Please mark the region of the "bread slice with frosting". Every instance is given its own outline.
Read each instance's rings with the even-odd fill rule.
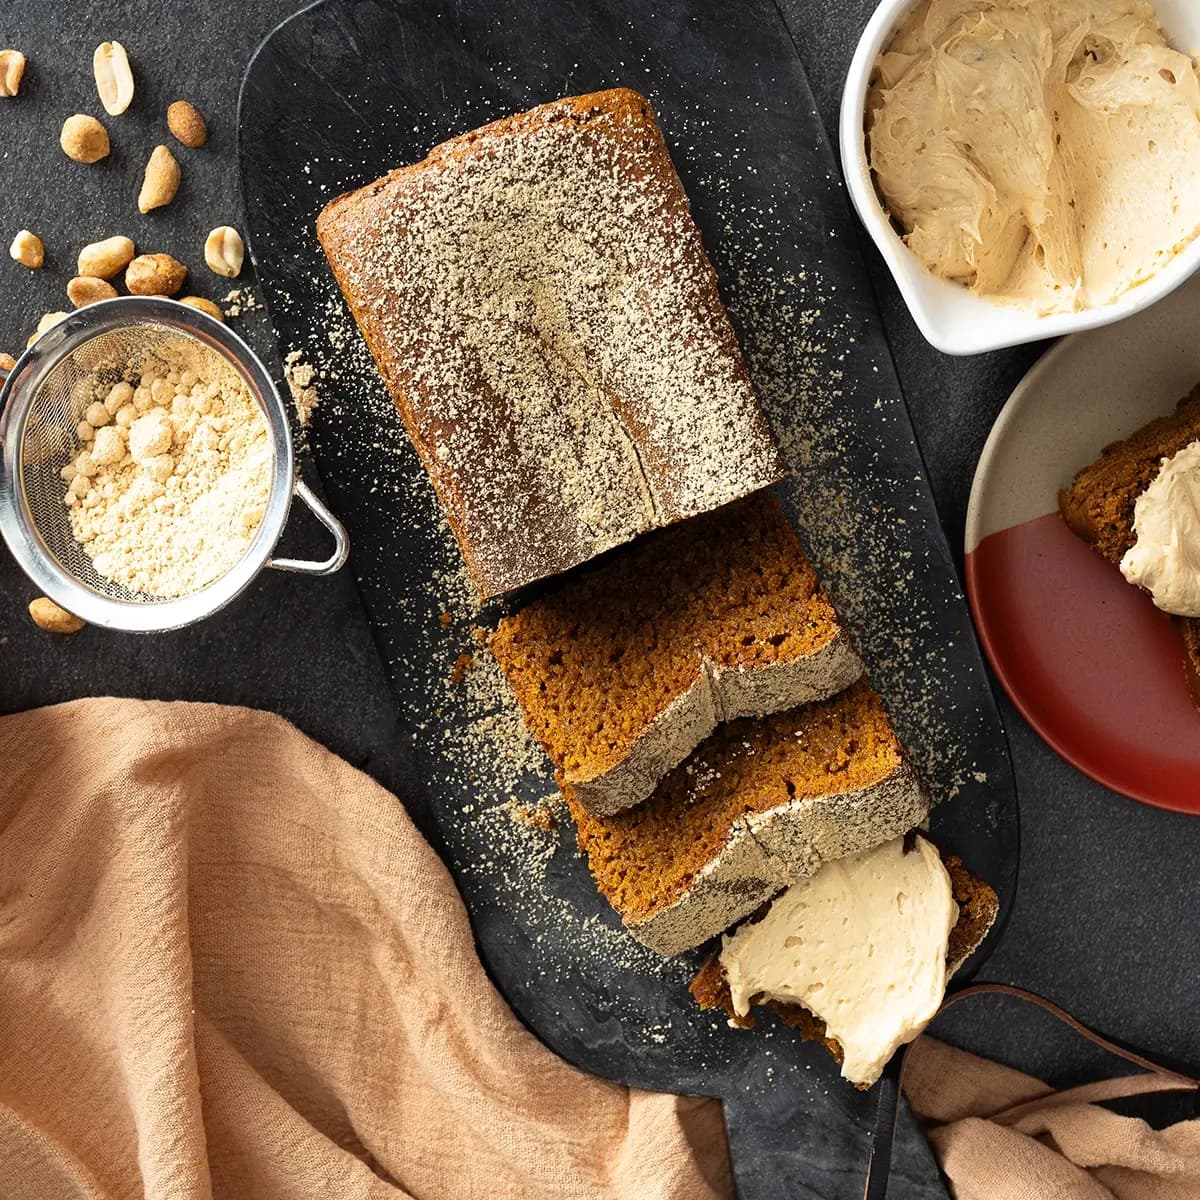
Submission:
[[[863,678],[835,697],[759,720],[747,719],[722,724],[690,757],[668,774],[645,803],[608,817],[591,814],[568,786],[564,791],[595,881],[635,938],[665,956],[681,953],[724,931],[789,884],[814,873],[824,863],[898,836],[924,821],[930,801],[898,739],[879,696]]]
[[[957,912],[944,942],[944,974],[926,1021],[940,1004],[942,987],[983,941],[998,915],[998,898],[989,884],[970,873],[958,856],[934,849],[947,877],[947,888]],[[820,999],[830,1003],[830,993],[840,986],[844,989],[856,966],[870,973],[887,953],[885,946],[875,958],[876,946],[854,944],[853,937],[878,939],[881,929],[857,929],[853,911],[842,911],[836,934],[847,941],[837,947],[836,979],[814,985],[821,990]],[[702,1009],[721,1008],[728,1014],[731,1024],[748,1029],[756,1025],[752,1012],[738,1012],[723,959],[729,945],[728,937],[720,952],[713,955],[695,977],[689,989]],[[771,1010],[804,1040],[820,1041],[845,1071],[845,1047],[830,1033],[825,1022],[804,1005],[761,994],[750,996],[750,1004]],[[805,940],[823,938],[829,931],[814,920],[807,929],[804,919],[810,912],[797,904],[800,917],[779,952],[798,955],[805,953]],[[850,1068],[852,1082],[864,1089],[874,1082],[886,1061],[885,1057],[866,1070]],[[878,980],[880,995],[868,996],[881,1021],[887,1021],[891,987]],[[742,930],[767,919],[775,905],[785,903],[786,892],[743,924]],[[919,834],[911,834],[903,840],[906,853],[916,853],[919,838],[927,851],[931,844]],[[861,856],[867,861],[895,847],[882,846]],[[901,912],[906,901],[911,907],[917,898],[900,894],[895,899]],[[903,1040],[908,1041],[919,1035],[920,1028],[908,1030]],[[856,897],[850,895],[846,908],[854,909]],[[882,921],[884,936],[891,933]]]
[[[1059,493],[1059,508],[1068,527],[1117,568],[1135,541],[1134,520],[1137,501],[1157,477],[1165,461],[1200,439],[1200,385],[1180,401],[1174,411],[1145,425],[1126,438],[1106,446],[1097,460],[1078,471],[1070,486]],[[1200,618],[1175,616],[1171,617],[1182,644],[1185,679],[1195,703],[1200,707]]]

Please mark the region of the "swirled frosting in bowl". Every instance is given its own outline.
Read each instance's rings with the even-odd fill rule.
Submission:
[[[870,163],[882,199],[912,252],[934,275],[966,285],[975,293],[1043,315],[1105,306],[1154,274],[1200,233],[1200,79],[1192,59],[1170,47],[1147,0],[925,0],[910,13],[877,63],[866,113]]]

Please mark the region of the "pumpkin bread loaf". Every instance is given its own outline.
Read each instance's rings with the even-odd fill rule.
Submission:
[[[1078,472],[1069,488],[1061,490],[1058,503],[1063,517],[1070,529],[1094,547],[1106,559],[1119,567],[1125,554],[1135,542],[1134,523],[1136,501],[1157,477],[1163,462],[1200,438],[1200,385],[1179,402],[1174,412],[1148,423],[1127,438],[1107,446],[1098,459]],[[1185,678],[1194,700],[1200,707],[1200,618],[1173,616],[1172,621],[1182,642]]]
[[[625,88],[551,102],[456,138],[432,150],[427,158],[329,203],[318,219],[318,238],[425,466],[481,596],[486,599],[575,566],[646,531],[716,508],[779,480],[782,463],[753,390],[679,177],[648,101]]]
[[[759,720],[745,719],[723,724],[640,805],[605,818],[590,813],[567,786],[564,793],[596,883],[637,939],[666,957],[683,952],[730,927],[791,882],[812,874],[823,862],[874,846],[909,831],[928,815],[928,797],[902,749],[878,694],[862,679],[833,698]]]
[[[629,549],[502,621],[489,644],[513,687],[527,723],[555,765],[561,787],[568,788],[579,805],[598,815],[609,815],[644,800],[661,780],[723,721],[773,713],[835,694],[861,676],[863,667],[779,504],[765,492],[643,539]]]

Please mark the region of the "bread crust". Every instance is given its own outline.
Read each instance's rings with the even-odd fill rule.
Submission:
[[[490,598],[568,569],[641,533],[736,499],[782,478],[783,465],[756,397],[678,176],[648,101],[626,88],[558,100],[499,120],[435,147],[425,159],[329,202],[317,220],[317,236],[437,494],[481,599]],[[619,290],[621,268],[637,293],[620,301],[628,312],[646,306],[648,329],[661,317],[648,290],[666,268],[687,297],[684,314],[702,337],[696,370],[720,373],[725,388],[719,401],[731,414],[718,414],[715,399],[705,417],[728,425],[731,449],[728,462],[701,462],[694,448],[663,451],[678,426],[656,411],[664,396],[626,389],[621,374],[604,368],[611,350],[583,319],[572,331],[570,354],[560,360],[556,340],[543,338],[545,379],[579,387],[578,351],[595,379],[587,422],[572,415],[561,456],[582,474],[570,483],[577,493],[590,491],[585,503],[566,497],[566,476],[530,447],[537,422],[514,410],[485,351],[464,351],[463,321],[477,317],[470,305],[434,311],[417,278],[429,242],[419,232],[438,223],[438,196],[469,194],[480,169],[548,130],[587,147],[629,193],[654,210],[654,236],[665,242],[660,263],[637,258],[638,215],[609,214],[617,229],[629,227],[630,246],[625,269],[608,264],[602,286]],[[594,426],[618,449],[590,459],[583,440]],[[588,480],[584,462],[607,462],[613,478]],[[501,209],[496,227],[506,229],[504,204],[518,204],[511,191],[486,200]],[[456,460],[465,440],[477,432],[481,445]],[[471,262],[480,273],[490,269],[484,250]],[[555,312],[570,310],[561,295],[548,300]],[[454,380],[434,379],[439,362]],[[537,327],[523,333],[539,345]],[[691,404],[703,389],[688,392]]]

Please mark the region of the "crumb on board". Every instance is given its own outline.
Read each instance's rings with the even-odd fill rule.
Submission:
[[[293,350],[285,357],[285,377],[300,425],[306,429],[310,424],[312,416],[320,401],[320,396],[317,384],[318,370],[304,359],[303,351]]]
[[[255,311],[261,308],[261,303],[255,293],[249,287],[240,287],[232,290],[224,298],[225,312],[227,317],[234,318],[240,317],[243,313]]]
[[[512,821],[518,824],[527,825],[545,832],[553,832],[557,830],[565,812],[565,805],[559,793],[552,793],[539,802],[534,804],[512,801],[502,807]]]

